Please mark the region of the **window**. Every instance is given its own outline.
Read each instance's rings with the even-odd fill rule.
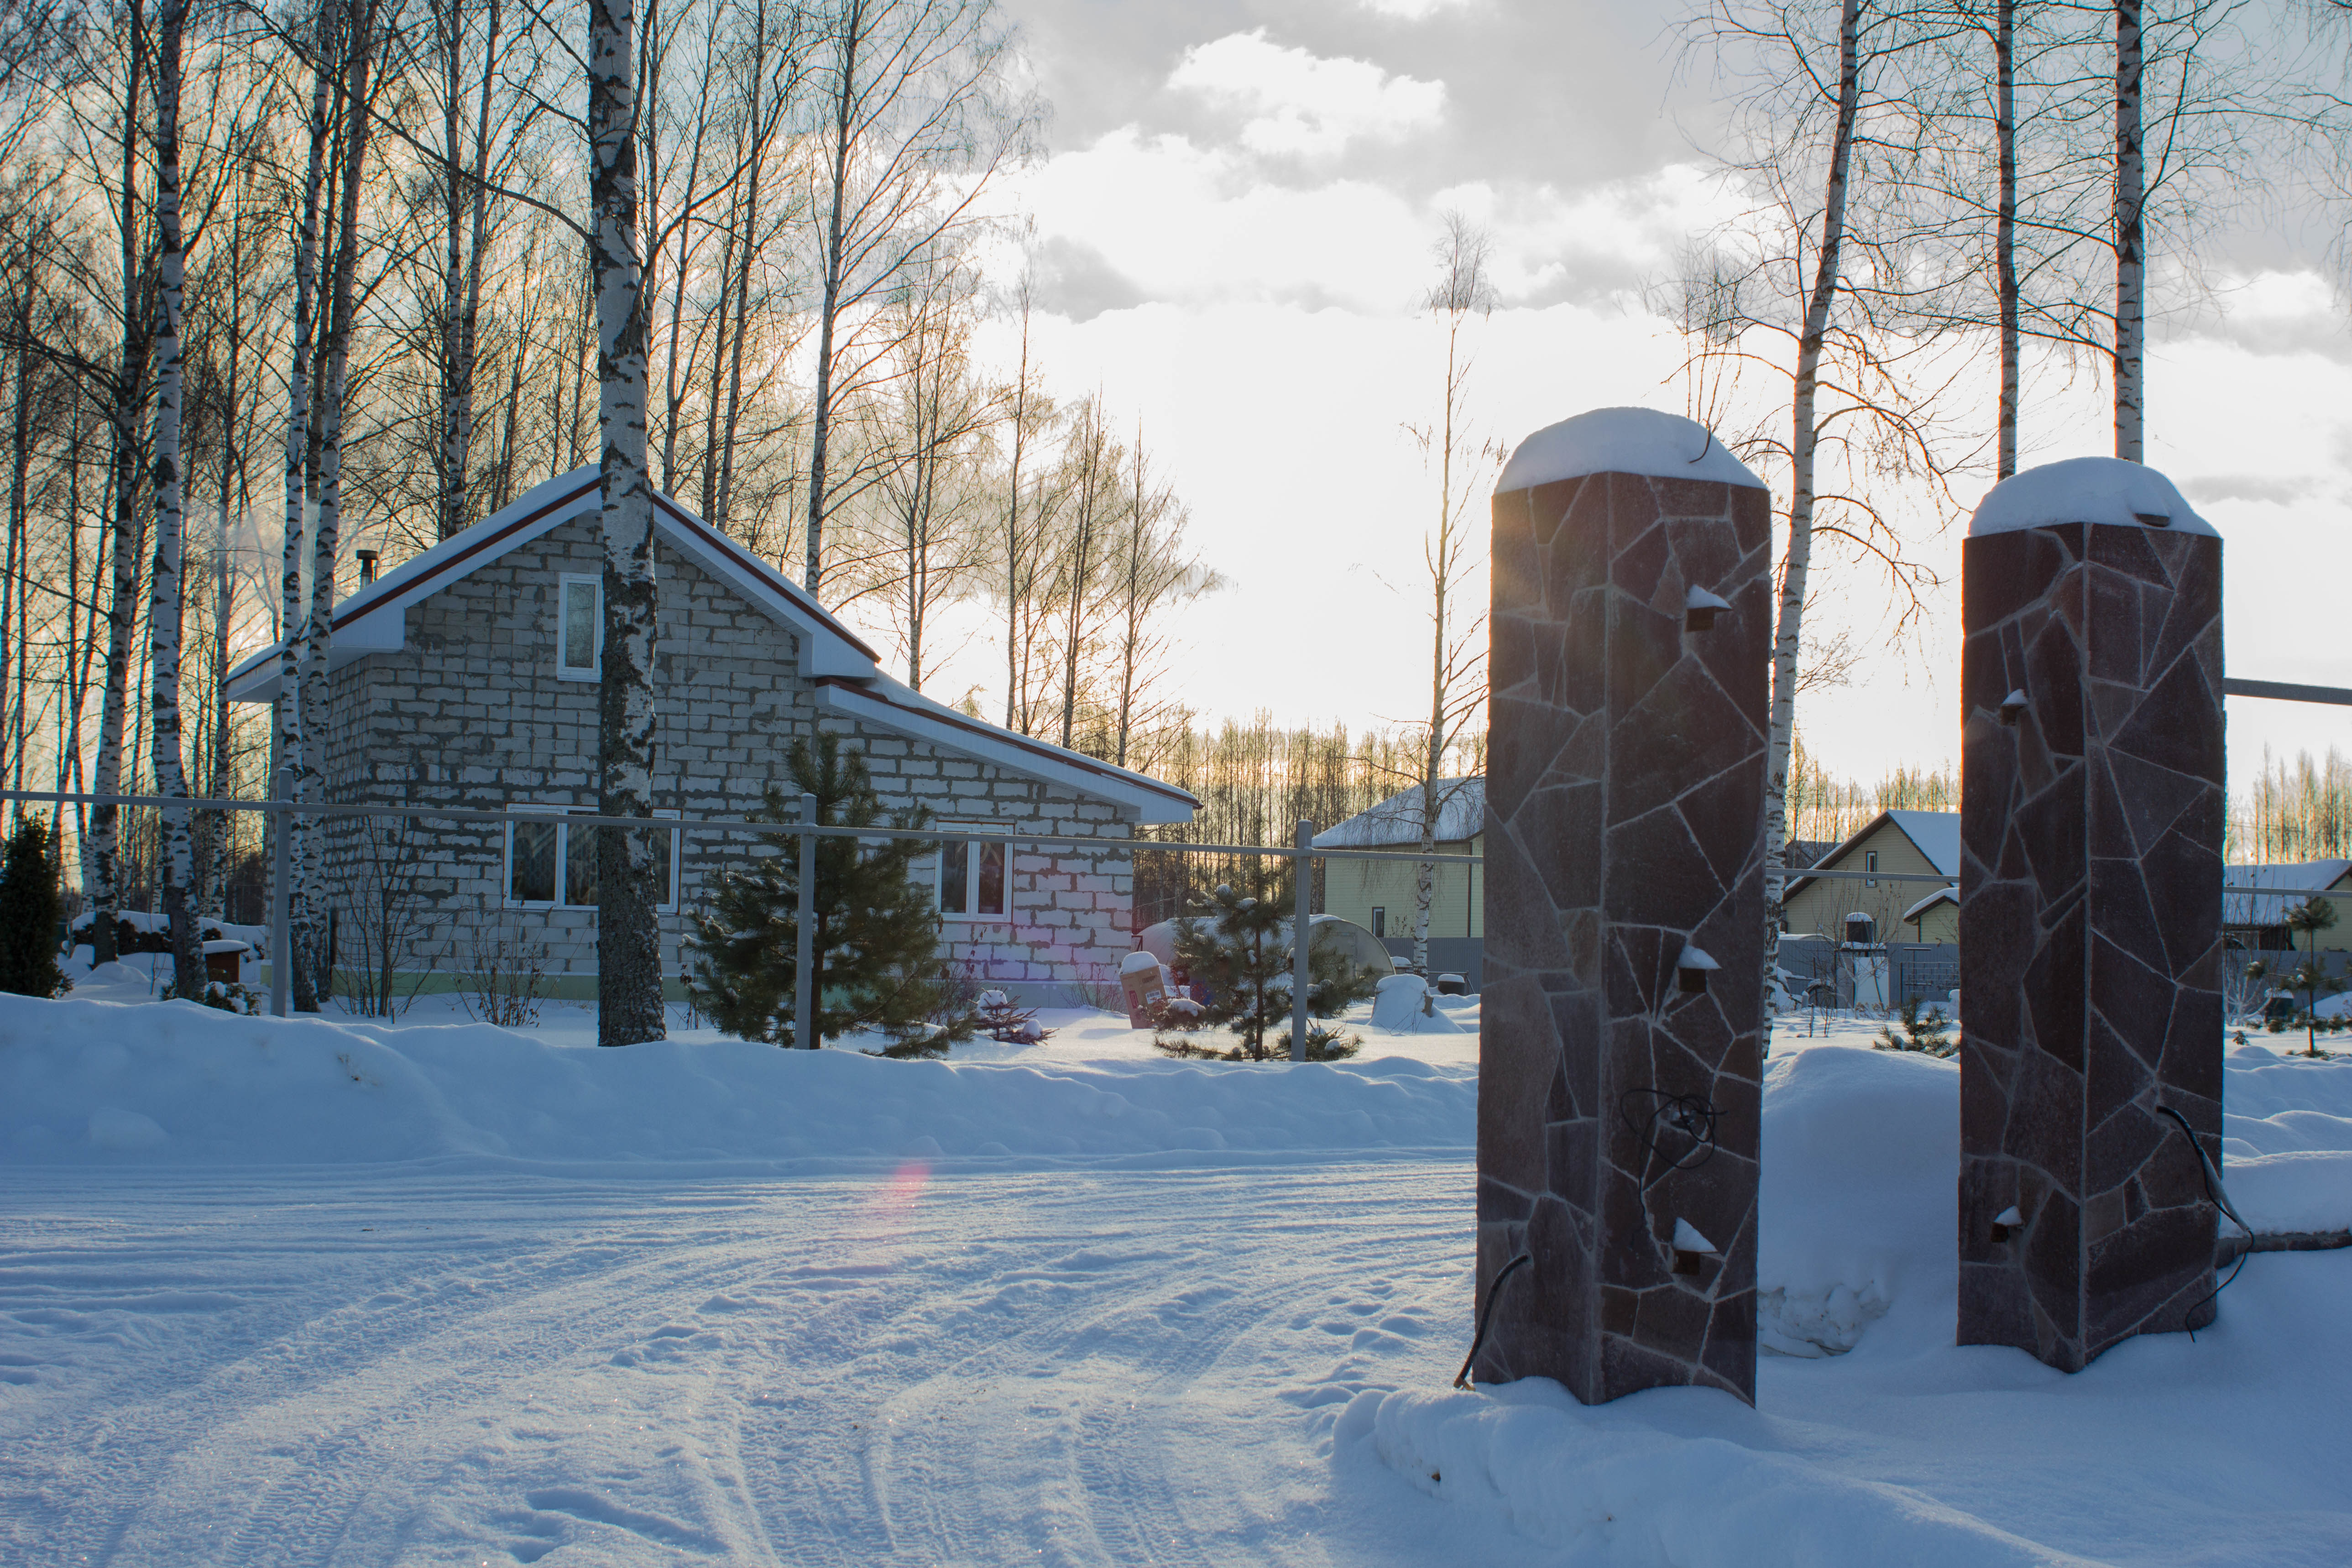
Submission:
[[[558,625],[558,676],[564,679],[593,680],[599,679],[602,624],[601,580],[595,576],[565,574],[561,577]]]
[[[940,914],[947,919],[971,920],[1003,919],[1009,910],[1009,846],[1004,840],[950,841],[941,845],[938,861],[937,904]]]
[[[1879,853],[1874,850],[1865,851],[1864,870],[1867,873],[1875,873],[1879,868]],[[1874,887],[1877,885],[1874,880],[1865,882],[1865,886]]]
[[[593,908],[597,906],[596,842],[600,829],[593,826],[575,826],[544,816],[515,818],[509,824],[507,853],[507,904],[551,908]],[[665,897],[657,908],[666,912],[677,909],[679,882],[679,834],[667,833],[667,870]],[[677,818],[677,811],[656,810],[655,817]],[[573,807],[573,814],[594,815],[594,807]]]
[[[1374,906],[1370,911],[1370,931],[1376,938],[1385,939],[1385,907]]]

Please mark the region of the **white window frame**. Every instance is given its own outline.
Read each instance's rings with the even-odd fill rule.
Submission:
[[[524,900],[514,897],[512,889],[515,826],[524,820],[547,821],[557,810],[567,816],[597,815],[597,807],[567,805],[530,811],[509,817],[506,828],[501,880],[502,904],[508,908],[547,910],[595,909],[597,905],[567,903],[562,895],[568,885],[568,862],[572,836],[567,823],[556,819],[557,837],[551,882],[557,897],[548,900]],[[668,835],[670,847],[667,900],[656,906],[658,913],[674,913],[677,910],[682,869],[682,833],[674,828]],[[656,809],[650,815],[658,819],[678,820],[681,813],[673,809]]]
[[[560,574],[556,614],[556,673],[560,679],[577,681],[601,680],[602,637],[604,626],[601,576],[588,574]],[[572,588],[574,584],[588,585],[594,598],[593,624],[596,647],[588,668],[574,668],[570,664],[568,639],[569,619],[568,609]]]
[[[975,911],[979,898],[982,842],[964,841],[966,883],[963,911],[946,910],[942,896],[948,845],[944,844],[932,857],[931,887],[935,912],[942,921],[967,925],[1007,922],[1012,920],[1014,904],[1014,859],[1010,838],[990,838],[1003,850],[1003,909],[999,912],[983,913]],[[990,833],[996,824],[939,824],[942,827],[960,832]]]
[[[1864,869],[1866,873],[1876,873],[1879,869],[1879,852],[1874,849],[1864,851]],[[1874,879],[1864,881],[1866,887],[1874,888],[1878,885]]]

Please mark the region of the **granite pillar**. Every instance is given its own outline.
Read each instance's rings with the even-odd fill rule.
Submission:
[[[2216,1221],[2188,1134],[2158,1108],[2178,1111],[2219,1168],[2221,1136],[2223,748],[2221,540],[2153,469],[2089,458],[2037,468],[1997,487],[1979,509],[1963,549],[1963,858],[1960,906],[1962,1152],[1958,1209],[1958,1342],[2013,1345],[2072,1372],[2127,1335],[2196,1328],[2211,1320]]]
[[[1601,410],[1537,433],[1516,452],[1494,495],[1489,734],[1477,1189],[1477,1309],[1495,1308],[1473,1374],[1483,1384],[1546,1375],[1592,1404],[1653,1386],[1697,1384],[1753,1399],[1763,958],[1762,815],[1772,603],[1769,499],[1754,476],[1689,420],[1636,410]],[[1496,1287],[1496,1275],[1524,1252],[1532,1261]]]

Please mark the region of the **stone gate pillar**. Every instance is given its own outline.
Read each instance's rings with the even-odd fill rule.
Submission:
[[[1490,701],[1477,1186],[1477,1308],[1496,1307],[1475,1373],[1484,1383],[1549,1375],[1591,1404],[1656,1385],[1701,1384],[1753,1399],[1763,922],[1762,812],[1772,605],[1769,499],[1756,477],[1691,420],[1643,410],[1609,408],[1531,435],[1510,458],[1493,500]],[[1496,1275],[1524,1252],[1532,1260],[1497,1288]]]
[[[1963,783],[1960,928],[1962,1074],[1958,1342],[2019,1346],[2061,1370],[2075,1371],[2125,1336],[2192,1328],[2210,1320],[2216,1220],[2186,1134],[2158,1107],[2185,1117],[2218,1168],[2221,1128],[2223,749],[2221,539],[2159,473],[2116,458],[2080,458],[2032,469],[1994,488],[1977,511],[1963,548]]]

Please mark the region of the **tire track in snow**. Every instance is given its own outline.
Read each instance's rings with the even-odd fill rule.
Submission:
[[[0,1436],[42,1474],[0,1496],[0,1559],[99,1563],[711,1562],[857,1563],[1326,1562],[1329,1480],[1311,1410],[1361,1383],[1450,1376],[1455,1298],[1466,1293],[1469,1172],[1461,1162],[1367,1164],[1171,1172],[1091,1171],[673,1182],[395,1175],[352,1192],[321,1173],[38,1177],[0,1195],[0,1228],[41,1238],[0,1276],[0,1362],[69,1350],[71,1364],[27,1387],[0,1383]],[[132,1299],[180,1292],[236,1298],[217,1311],[140,1314]],[[25,1321],[26,1305],[61,1289],[87,1300],[70,1329]],[[1360,1542],[1346,1561],[1387,1561],[1389,1550]]]

